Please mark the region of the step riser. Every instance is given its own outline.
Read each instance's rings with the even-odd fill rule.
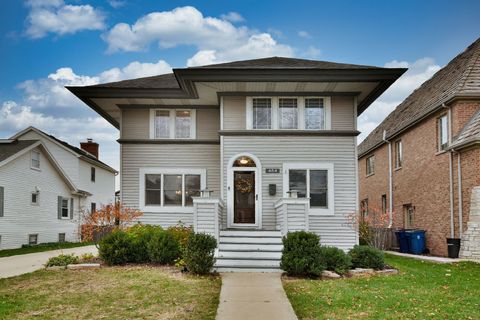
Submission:
[[[226,259],[217,259],[216,264],[214,264],[218,267],[243,267],[241,266],[250,267],[262,267],[275,268],[279,268],[280,264],[280,260],[248,260]]]
[[[234,259],[238,258],[243,259],[253,259],[257,258],[270,259],[281,259],[282,254],[280,253],[282,252],[263,252],[253,251],[247,252],[223,251],[219,251],[218,256],[218,258],[229,258]]]
[[[220,268],[216,268],[214,269],[218,272],[250,272],[269,273],[279,273],[284,272],[280,269],[274,268],[244,268],[226,267],[222,267]]]
[[[282,236],[280,231],[243,231],[230,230],[226,231],[220,231],[220,236],[230,236],[249,237],[279,237],[281,238]]]
[[[243,244],[239,243],[229,244],[220,243],[219,246],[219,251],[240,250],[258,251],[275,252],[281,252],[283,248],[283,245],[275,244]]]
[[[281,238],[255,238],[229,237],[220,237],[220,243],[234,243],[247,244],[251,243],[258,244],[282,244],[282,242]]]

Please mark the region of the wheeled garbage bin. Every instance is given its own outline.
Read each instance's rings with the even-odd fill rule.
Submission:
[[[402,253],[408,253],[409,251],[409,240],[405,229],[401,229],[395,232],[395,233],[399,247],[399,251]]]
[[[411,230],[413,231],[408,231],[409,235],[409,245],[410,253],[416,254],[420,254],[424,253],[426,248],[425,241],[425,230]]]

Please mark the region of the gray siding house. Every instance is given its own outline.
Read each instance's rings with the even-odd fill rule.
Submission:
[[[68,87],[69,90],[120,130],[121,160],[121,200],[123,204],[144,211],[142,222],[167,226],[183,223],[194,226],[196,231],[211,233],[219,240],[217,268],[225,270],[277,269],[281,250],[281,236],[290,231],[307,230],[319,233],[322,243],[347,250],[357,243],[357,233],[347,219],[358,207],[356,118],[406,70],[287,58],[273,57],[197,67],[176,69],[170,74],[83,87]]]

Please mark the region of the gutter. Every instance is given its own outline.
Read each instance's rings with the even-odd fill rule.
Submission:
[[[386,139],[386,130],[384,130],[383,133],[383,141],[388,144],[388,147],[389,177],[389,224],[388,228],[391,228],[393,224],[393,182],[392,161],[392,149],[391,142]]]

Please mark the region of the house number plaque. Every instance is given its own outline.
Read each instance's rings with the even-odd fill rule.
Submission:
[[[266,168],[265,171],[265,173],[280,173],[280,169],[278,168]]]

